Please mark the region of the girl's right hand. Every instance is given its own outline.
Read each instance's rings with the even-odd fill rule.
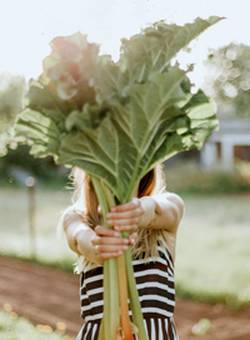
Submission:
[[[98,225],[95,227],[96,237],[92,239],[91,243],[95,246],[99,258],[102,263],[107,259],[114,257],[120,256],[130,245],[134,244],[137,233],[130,234],[129,238],[123,238],[120,232],[103,226]]]

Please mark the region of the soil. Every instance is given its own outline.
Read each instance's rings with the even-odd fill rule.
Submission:
[[[10,304],[16,313],[25,317],[30,320],[35,324],[46,324],[56,328],[57,322],[63,322],[66,326],[67,334],[75,337],[84,321],[80,317],[79,284],[79,275],[63,272],[57,269],[46,267],[3,256],[0,259],[0,306],[2,307],[6,304]],[[177,299],[175,317],[177,327],[181,340],[192,340],[196,339],[207,340],[250,340],[250,310],[231,311],[222,305],[211,305],[203,303],[199,303],[187,300]],[[211,321],[211,326],[205,335],[199,336],[192,334],[192,326],[205,317]]]

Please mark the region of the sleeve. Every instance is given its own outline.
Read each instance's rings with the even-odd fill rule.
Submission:
[[[142,209],[143,207],[144,213],[139,223],[139,227],[144,227],[149,225],[151,221],[155,218],[156,210],[155,212],[156,207],[156,203],[152,196],[144,196],[139,199]]]
[[[81,189],[78,197],[77,200],[63,211],[61,217],[60,216],[60,221],[59,223],[64,230],[66,230],[67,226],[72,223],[75,222],[84,220],[83,219],[84,207],[84,203],[83,190]]]

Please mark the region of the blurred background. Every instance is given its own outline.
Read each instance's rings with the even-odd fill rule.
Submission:
[[[221,128],[214,132],[200,152],[195,150],[181,153],[165,163],[167,189],[177,193],[184,199],[186,208],[177,239],[176,278],[177,297],[176,322],[182,339],[250,339],[250,135],[250,41],[249,4],[243,0],[235,2],[222,1],[175,1],[170,4],[163,0],[113,1],[40,1],[33,2],[26,0],[19,2],[13,0],[0,4],[0,35],[1,43],[0,66],[0,115],[16,113],[22,107],[29,79],[40,75],[42,59],[49,53],[49,42],[55,35],[67,35],[77,31],[88,33],[89,39],[101,43],[103,52],[118,56],[120,38],[130,36],[146,25],[161,19],[181,24],[200,16],[219,15],[228,18],[207,31],[178,57],[182,64],[195,63],[192,79],[196,87],[202,87],[215,101]],[[7,155],[0,158],[0,339],[73,339],[81,326],[80,305],[78,298],[78,277],[72,273],[76,255],[68,248],[63,232],[57,226],[61,213],[71,202],[72,189],[68,177],[69,169],[56,165],[51,158],[37,160],[30,156],[28,147],[23,146],[9,151]]]

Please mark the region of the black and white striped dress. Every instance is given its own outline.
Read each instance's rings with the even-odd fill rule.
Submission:
[[[147,334],[148,340],[179,340],[173,316],[175,304],[174,262],[168,249],[158,240],[158,246],[159,256],[140,259],[133,258],[133,264],[136,282],[143,315],[144,319],[144,323]],[[80,272],[80,293],[81,309],[80,316],[84,319],[84,323],[81,328],[75,340],[96,340],[98,336],[98,332],[103,313],[103,267],[99,266],[92,269]],[[132,316],[131,308],[128,315]],[[135,339],[138,340],[136,335]]]

